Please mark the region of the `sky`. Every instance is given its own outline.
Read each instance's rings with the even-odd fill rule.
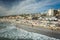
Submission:
[[[15,15],[25,13],[25,14],[28,13],[37,13],[44,12],[50,9],[60,9],[60,0],[0,0],[0,16],[13,15]]]

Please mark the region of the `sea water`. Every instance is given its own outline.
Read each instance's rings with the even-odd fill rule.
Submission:
[[[50,37],[36,33],[26,31],[26,30],[19,28],[21,29],[17,29],[15,25],[13,23],[5,22],[0,22],[0,40],[60,40],[60,39],[58,39]]]

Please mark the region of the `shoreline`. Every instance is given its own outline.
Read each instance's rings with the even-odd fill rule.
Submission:
[[[8,20],[10,19],[7,20],[1,20],[0,22],[8,22],[16,24],[17,22],[17,24],[21,24],[34,27],[41,27],[47,29],[56,31],[60,31],[60,27],[48,26],[44,25],[43,23],[37,24],[38,23],[31,20],[24,20],[26,19],[17,21],[13,19],[14,20]],[[38,21],[37,19],[36,21]],[[31,22],[30,23],[30,21],[31,21]]]
[[[60,32],[54,31],[53,29],[53,31],[48,29],[42,28],[38,27],[40,28],[36,27],[38,28],[34,27],[32,28],[31,26],[23,25],[16,24],[18,25],[15,26],[19,29],[20,28],[30,32],[32,32],[44,35],[55,38],[60,39],[60,35],[59,37],[60,33]],[[58,37],[57,38],[57,36],[58,36]]]

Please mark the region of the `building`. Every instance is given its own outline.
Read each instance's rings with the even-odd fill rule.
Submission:
[[[60,12],[59,10],[49,9],[47,15],[48,16],[58,16]]]
[[[60,9],[58,9],[59,14],[60,16]]]
[[[58,13],[56,17],[59,19],[60,19],[60,10],[58,8]]]
[[[47,15],[48,16],[53,16],[54,14],[54,10],[53,9],[49,9]]]

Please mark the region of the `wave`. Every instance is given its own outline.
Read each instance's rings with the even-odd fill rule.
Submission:
[[[43,35],[31,32],[29,32],[25,30],[22,29],[18,29],[14,26],[16,25],[11,25],[11,24],[7,26],[8,25],[3,24],[6,26],[4,28],[0,29],[0,40],[60,40],[60,39],[58,39],[50,37]]]

